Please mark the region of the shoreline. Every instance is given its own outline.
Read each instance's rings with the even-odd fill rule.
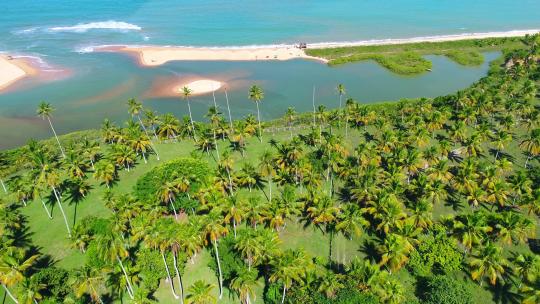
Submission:
[[[175,46],[141,45],[113,45],[89,47],[92,51],[104,51],[124,53],[135,56],[139,64],[143,66],[158,66],[171,61],[277,61],[297,59],[305,59],[328,63],[327,59],[307,55],[304,49],[298,48],[296,44],[277,44],[272,45],[231,46],[213,47]],[[430,42],[441,42],[492,38],[519,37],[540,33],[540,29],[530,29],[528,30],[518,30],[495,32],[471,33],[403,38],[362,40],[358,41],[330,42],[307,43],[307,49],[321,49],[347,47],[407,44]]]
[[[38,71],[29,60],[22,58],[15,57],[8,55],[4,54],[0,54],[0,93],[7,89],[18,81],[28,77],[37,75]]]

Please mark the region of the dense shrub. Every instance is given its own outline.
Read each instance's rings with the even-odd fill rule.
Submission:
[[[162,259],[159,252],[155,250],[143,249],[137,252],[137,265],[140,271],[140,275],[142,282],[143,287],[147,289],[152,291],[156,290],[159,286],[159,280],[166,277],[166,273]]]
[[[451,277],[446,275],[438,275],[427,279],[424,289],[421,293],[421,297],[426,304],[473,304],[473,299],[471,291],[467,288],[463,281]]]
[[[38,283],[43,284],[48,287],[42,292],[42,295],[49,298],[51,303],[61,303],[66,296],[73,290],[66,282],[68,281],[69,275],[68,271],[64,269],[60,268],[52,267],[48,267],[50,268],[45,268],[36,273],[33,277]]]
[[[94,217],[96,216],[87,216],[82,219],[78,222],[75,230],[79,231],[79,233],[83,233],[88,235],[93,236],[106,233],[110,230],[110,221],[109,219]]]
[[[278,283],[271,283],[266,285],[264,291],[263,295],[264,303],[267,304],[277,304],[281,303],[282,291],[282,285]]]
[[[443,229],[435,228],[434,232],[432,234],[422,237],[416,251],[411,252],[408,268],[411,272],[417,276],[429,276],[435,273],[449,273],[460,269],[463,259],[462,253],[458,251],[457,246],[454,241],[447,237]]]
[[[159,199],[156,195],[157,192],[165,182],[172,181],[179,177],[187,177],[191,180],[190,189],[192,193],[198,190],[201,184],[205,184],[211,174],[211,170],[206,162],[202,160],[190,158],[178,158],[178,159],[167,162],[156,167],[139,178],[134,188],[134,193],[137,198],[144,202],[151,203],[157,203]]]
[[[234,249],[235,242],[234,240],[234,236],[229,234],[225,237],[221,239],[218,244],[219,255],[220,259],[220,264],[222,272],[223,279],[225,284],[228,285],[236,276],[236,274],[241,272],[246,267],[240,256],[236,252]],[[211,250],[212,258],[209,262],[209,267],[214,270],[217,277],[218,271],[214,250]]]

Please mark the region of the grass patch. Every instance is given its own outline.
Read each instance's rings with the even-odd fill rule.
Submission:
[[[481,65],[484,61],[484,56],[479,52],[475,50],[464,50],[466,51],[458,50],[452,50],[444,53],[444,55],[452,60],[457,63],[466,66],[477,66]]]
[[[497,51],[520,48],[524,47],[520,37],[508,37],[506,38],[497,38],[477,39],[454,41],[412,43],[400,44],[365,46],[341,47],[335,48],[313,49],[307,49],[306,53],[311,56],[324,58],[328,60],[328,65],[334,65],[367,60],[374,60],[386,68],[395,73],[405,75],[411,75],[424,73],[431,68],[431,62],[421,57],[424,55],[444,55],[459,64],[467,66],[477,66],[483,63],[484,59],[480,52],[491,51]]]

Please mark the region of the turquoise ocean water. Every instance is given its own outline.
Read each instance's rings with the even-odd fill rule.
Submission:
[[[337,83],[345,83],[350,96],[366,102],[374,102],[407,97],[433,96],[450,93],[467,86],[484,75],[489,63],[475,68],[464,68],[442,57],[430,56],[434,64],[433,72],[415,77],[404,77],[391,74],[370,61],[331,68],[316,62],[297,60],[285,62],[173,62],[154,68],[139,67],[132,58],[120,54],[91,52],[93,46],[117,44],[207,46],[244,46],[304,42],[350,41],[373,39],[397,38],[540,28],[540,1],[536,0],[452,0],[430,0],[258,1],[226,1],[120,0],[116,1],[2,0],[2,13],[0,17],[0,52],[39,58],[43,67],[52,74],[60,70],[70,73],[54,81],[23,80],[12,89],[0,95],[0,149],[23,143],[31,137],[42,138],[50,135],[45,124],[35,116],[35,107],[41,99],[51,102],[56,109],[55,120],[60,133],[97,126],[105,116],[118,121],[128,118],[124,101],[130,96],[139,97],[145,105],[161,112],[171,111],[178,115],[186,114],[185,104],[176,99],[155,97],[148,91],[159,82],[194,77],[207,77],[231,83],[231,101],[235,116],[240,117],[254,111],[253,105],[247,101],[247,87],[253,83],[261,84],[267,90],[262,110],[265,119],[281,116],[289,105],[300,111],[310,110],[312,85],[317,85],[317,102],[334,108],[337,99],[334,88]],[[210,96],[201,96],[194,99],[195,116],[201,119],[211,101]],[[486,58],[490,60],[497,57],[498,53],[487,53]],[[222,94],[218,93],[218,102],[224,102]]]

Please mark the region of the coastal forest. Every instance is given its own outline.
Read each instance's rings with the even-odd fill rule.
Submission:
[[[125,102],[126,122],[117,124],[104,118],[101,128],[57,136],[54,127],[54,102],[41,102],[36,113],[54,137],[42,141],[30,140],[22,147],[0,152],[0,301],[7,304],[56,303],[322,303],[409,303],[450,304],[497,303],[540,304],[540,242],[538,238],[540,209],[540,35],[533,35],[504,50],[500,59],[493,62],[488,75],[466,89],[450,95],[377,104],[362,103],[361,96],[348,96],[346,87],[336,83],[335,107],[331,109],[313,103],[313,112],[298,113],[291,106],[280,120],[262,121],[258,106],[265,101],[264,86],[254,85],[245,93],[257,114],[232,121],[233,107],[213,104],[202,122],[194,120],[190,111],[194,97],[186,87],[177,106],[185,109],[186,117],[156,113],[134,98]]]

